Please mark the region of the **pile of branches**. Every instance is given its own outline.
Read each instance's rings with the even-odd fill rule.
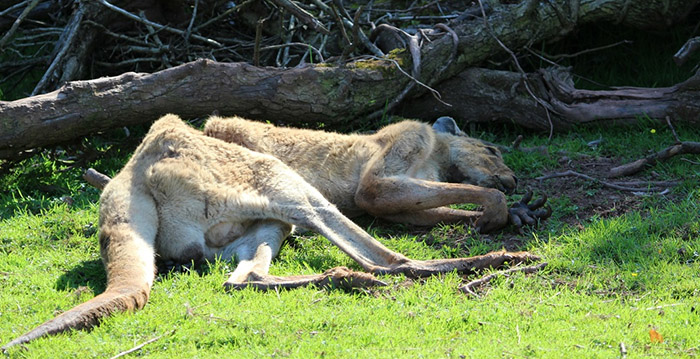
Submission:
[[[34,149],[66,142],[95,132],[149,122],[168,112],[187,118],[203,117],[215,111],[222,115],[238,115],[264,121],[304,125],[324,124],[329,128],[369,122],[393,113],[429,120],[448,114],[461,122],[515,122],[524,127],[553,132],[582,124],[609,121],[631,123],[647,117],[697,125],[700,121],[700,71],[678,84],[661,88],[614,87],[595,91],[576,88],[569,68],[557,65],[559,60],[537,50],[540,44],[555,42],[589,24],[613,23],[638,29],[663,29],[686,20],[700,4],[700,0],[518,0],[478,0],[474,2],[417,0],[413,2],[364,0],[343,3],[339,0],[245,0],[241,2],[218,0],[27,0],[16,3],[0,0],[0,85],[9,101],[0,101],[0,159],[22,158]],[[674,59],[683,62],[699,47],[700,38],[691,38]],[[536,69],[519,65],[525,56],[549,67]],[[598,51],[625,44],[624,40],[587,50]]]
[[[0,84],[9,93],[26,79],[41,78],[30,93],[20,93],[13,97],[22,97],[52,91],[69,81],[121,74],[127,71],[152,72],[186,63],[201,58],[222,62],[246,62],[258,66],[293,67],[327,62],[338,64],[367,55],[380,57],[397,48],[405,48],[417,41],[428,41],[451,30],[443,24],[435,29],[436,24],[475,14],[480,10],[475,3],[465,11],[446,2],[433,1],[396,9],[374,5],[374,1],[343,3],[339,0],[313,0],[305,3],[287,0],[247,0],[243,1],[205,0],[146,0],[134,1],[112,0],[26,0],[12,5],[10,1],[0,2],[0,48],[5,55],[0,67]]]

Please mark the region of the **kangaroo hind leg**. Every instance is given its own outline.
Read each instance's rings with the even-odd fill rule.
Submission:
[[[294,288],[312,285],[323,287],[327,286],[348,288],[357,287],[366,287],[386,284],[365,273],[352,271],[344,267],[333,268],[321,274],[286,276],[268,275],[271,261],[278,253],[284,240],[291,231],[291,225],[286,223],[273,220],[265,220],[251,227],[246,234],[224,249],[222,254],[223,258],[235,256],[238,262],[236,268],[224,284],[225,289],[240,289],[251,287],[261,290],[265,290],[277,288]]]

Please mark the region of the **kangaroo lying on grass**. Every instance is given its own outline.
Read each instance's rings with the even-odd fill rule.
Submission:
[[[101,253],[107,274],[107,287],[105,292],[41,325],[7,344],[3,349],[47,335],[74,329],[86,329],[98,324],[100,319],[114,312],[140,309],[146,304],[155,276],[155,257],[179,263],[213,261],[217,258],[238,260],[238,266],[223,285],[227,288],[241,288],[251,286],[262,289],[299,287],[312,284],[321,286],[362,287],[385,284],[371,274],[404,274],[410,277],[420,277],[454,271],[469,273],[479,269],[536,260],[537,257],[526,252],[494,252],[475,257],[419,261],[410,259],[385,247],[346,217],[317,190],[289,167],[276,158],[207,136],[187,125],[176,116],[168,115],[155,122],[127,164],[105,187],[100,199],[99,238]],[[344,267],[333,268],[321,274],[283,277],[267,275],[271,260],[278,252],[283,241],[291,231],[294,224],[319,232],[353,259],[368,273],[356,272]]]
[[[522,223],[533,224],[538,219],[546,219],[551,213],[543,207],[546,196],[529,205],[529,196],[509,211],[504,193],[513,191],[518,183],[514,173],[504,163],[500,152],[495,146],[465,135],[451,117],[440,117],[432,127],[416,121],[404,121],[384,127],[373,135],[347,135],[318,131],[278,127],[237,117],[223,118],[214,116],[207,121],[204,131],[206,135],[241,145],[254,151],[269,154],[279,159],[292,168],[348,216],[366,213],[395,222],[430,226],[440,223],[465,222],[484,232],[492,231],[504,227],[510,219],[518,228]],[[483,206],[483,212],[453,209],[445,206],[460,203],[474,203]]]

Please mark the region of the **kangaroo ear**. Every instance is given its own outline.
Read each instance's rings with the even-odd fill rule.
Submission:
[[[433,126],[434,131],[440,133],[448,133],[454,135],[461,135],[462,131],[458,127],[455,121],[452,117],[442,116],[436,120]]]

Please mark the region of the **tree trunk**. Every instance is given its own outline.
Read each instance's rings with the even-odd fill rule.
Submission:
[[[475,68],[471,68],[443,82],[436,88],[442,95],[442,99],[453,106],[447,106],[436,101],[428,94],[407,102],[399,109],[404,116],[432,120],[436,114],[447,115],[473,122],[514,122],[524,127],[543,130],[558,130],[569,129],[582,124],[599,122],[634,123],[641,117],[663,120],[667,115],[679,122],[700,125],[700,73],[696,74],[685,82],[666,88],[643,88],[627,87],[604,91],[579,90],[574,88],[572,76],[565,68],[550,68],[527,74],[527,81],[536,98],[525,90],[521,73]]]

